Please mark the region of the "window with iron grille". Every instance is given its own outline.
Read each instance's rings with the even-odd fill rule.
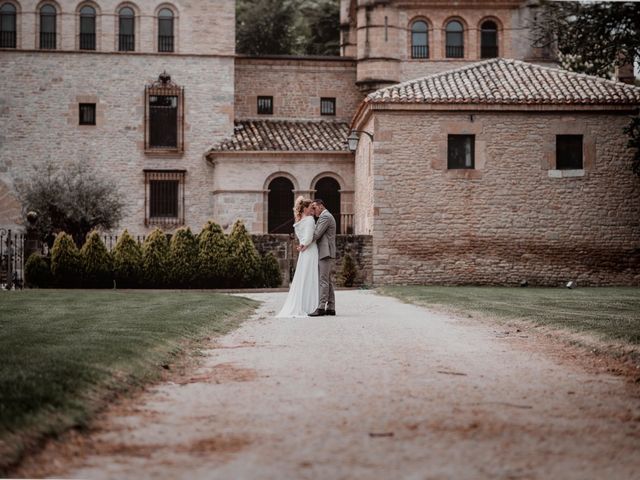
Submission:
[[[267,115],[273,114],[273,96],[258,96],[257,101],[257,113],[260,114],[269,114]]]
[[[56,49],[56,8],[49,4],[43,5],[40,10],[40,49]]]
[[[79,47],[80,50],[96,50],[96,12],[94,8],[90,6],[83,6],[80,11],[80,24]]]
[[[0,48],[16,48],[17,44],[16,15],[16,9],[14,5],[9,3],[5,3],[0,6]]]
[[[96,125],[96,103],[79,103],[79,125]]]
[[[336,115],[336,98],[324,97],[321,100],[321,115],[334,116]]]
[[[158,14],[158,52],[174,52],[174,16],[172,11],[164,7]]]
[[[135,51],[135,16],[133,11],[130,7],[125,7],[119,10],[119,51]]]
[[[453,20],[448,23],[446,27],[446,58],[464,58],[464,27],[459,21]]]
[[[145,149],[148,153],[152,152],[159,153],[179,153],[183,152],[184,122],[183,114],[184,96],[184,90],[171,81],[171,77],[164,72],[155,83],[145,88],[146,105]]]
[[[184,224],[184,201],[185,171],[181,170],[145,170],[145,225],[153,225],[174,226]]]
[[[578,170],[583,169],[583,135],[557,135],[556,140],[556,169],[561,170]]]
[[[411,31],[411,58],[418,59],[424,59],[429,57],[428,36],[428,27],[426,22],[422,21],[417,21],[413,23]]]
[[[448,135],[447,162],[448,169],[474,169],[475,157],[475,135]]]

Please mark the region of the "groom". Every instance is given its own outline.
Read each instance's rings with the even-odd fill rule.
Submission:
[[[317,309],[308,316],[314,316],[336,315],[335,308],[335,299],[334,288],[331,277],[336,255],[336,223],[334,218],[330,212],[326,209],[321,199],[315,199],[311,206],[314,216],[318,217],[315,229],[313,240],[317,243],[319,263],[319,305]]]

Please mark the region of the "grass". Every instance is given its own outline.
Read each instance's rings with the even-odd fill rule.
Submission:
[[[48,436],[54,436],[70,428],[87,426],[93,415],[115,397],[159,378],[164,366],[180,358],[187,345],[195,348],[197,341],[208,335],[226,333],[239,324],[241,317],[255,307],[255,302],[247,299],[206,292],[162,291],[52,291],[33,290],[0,293],[0,478],[4,475],[26,450]]]
[[[430,306],[443,306],[465,312],[477,312],[506,319],[523,319],[542,325],[567,329],[575,332],[594,334],[602,339],[620,341],[635,345],[640,345],[640,288],[622,287],[568,289],[564,288],[524,288],[394,286],[377,289],[380,293],[396,297],[406,302]]]

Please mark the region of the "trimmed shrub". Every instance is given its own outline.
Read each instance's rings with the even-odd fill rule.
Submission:
[[[229,277],[231,286],[236,287],[254,287],[260,285],[260,258],[255,246],[242,221],[238,220],[234,225],[231,233],[229,237],[229,249],[230,273]]]
[[[198,270],[199,284],[205,288],[217,288],[226,286],[228,271],[228,252],[229,250],[228,241],[223,231],[219,225],[213,222],[208,222],[198,236],[199,249],[198,258]]]
[[[276,288],[281,286],[282,282],[282,274],[276,257],[272,253],[268,253],[261,258],[261,268],[262,286],[268,288]]]
[[[55,286],[66,288],[76,287],[80,283],[81,277],[81,264],[79,251],[72,237],[64,232],[60,232],[56,237],[51,253],[51,269],[54,279]]]
[[[46,288],[51,286],[53,282],[53,277],[51,272],[49,259],[43,257],[37,253],[32,253],[27,260],[25,264],[25,278],[26,286],[32,288]]]
[[[189,228],[179,228],[172,237],[169,248],[170,280],[170,285],[182,288],[193,288],[196,280],[198,263],[198,241]]]
[[[92,288],[107,288],[112,286],[112,266],[111,257],[98,232],[94,231],[88,235],[86,240],[80,251],[80,255],[82,270],[82,283],[83,287]]]
[[[143,277],[145,282],[145,286],[152,287],[162,287],[166,286],[169,278],[168,270],[169,248],[166,236],[161,230],[156,228],[146,239],[142,247],[142,259]]]
[[[126,230],[125,230],[118,239],[115,247],[112,252],[113,272],[117,287],[124,288],[130,288],[138,286],[142,279],[142,250],[140,246]]]
[[[347,287],[352,287],[355,281],[357,276],[357,272],[356,265],[353,259],[350,254],[345,254],[342,260],[340,278],[341,285]]]

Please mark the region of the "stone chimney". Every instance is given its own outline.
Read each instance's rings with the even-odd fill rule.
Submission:
[[[633,63],[627,63],[620,66],[616,66],[615,71],[615,77],[617,81],[629,84],[634,84],[635,80],[634,67]]]

